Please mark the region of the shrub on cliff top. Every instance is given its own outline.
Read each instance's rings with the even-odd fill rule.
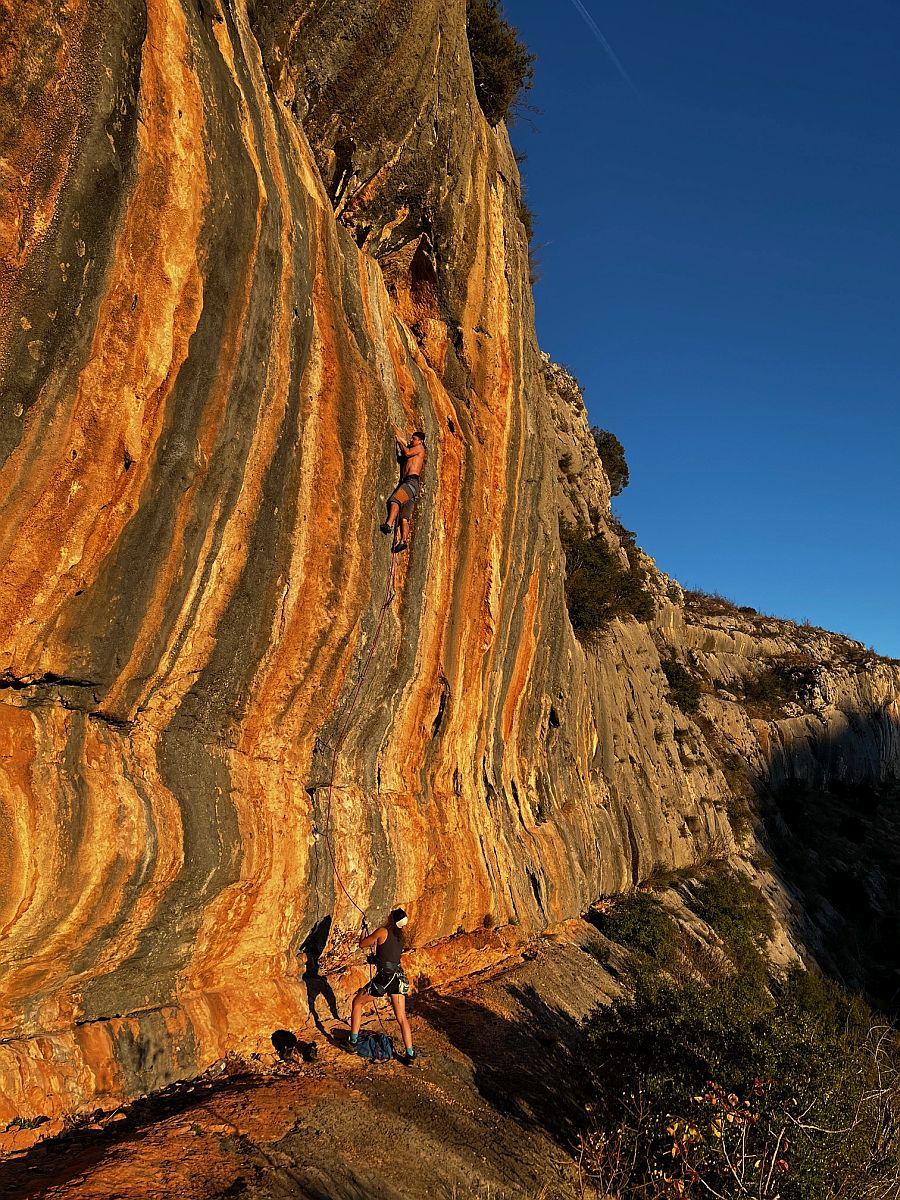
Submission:
[[[610,483],[612,496],[619,495],[629,482],[629,469],[626,461],[624,449],[621,442],[612,432],[593,426],[590,430],[603,466]]]
[[[618,531],[622,538],[629,565],[626,569],[603,536],[570,526],[561,528],[561,537],[566,556],[566,598],[570,619],[576,635],[583,640],[590,640],[603,631],[614,618],[630,615],[641,621],[650,620],[654,614],[654,603],[646,585],[646,575],[634,543],[634,535],[620,527]]]
[[[686,608],[696,614],[703,616],[720,616],[740,613],[749,616],[759,616],[758,610],[750,606],[739,605],[723,594],[697,589],[684,589],[683,594]]]
[[[504,19],[501,0],[467,0],[467,33],[473,68],[476,95],[487,120],[493,127],[502,121],[508,121],[521,94],[531,88],[533,81],[533,65],[535,57],[522,42],[516,29]]]

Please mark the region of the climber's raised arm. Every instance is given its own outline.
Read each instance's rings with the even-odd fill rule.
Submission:
[[[404,452],[407,450],[407,440],[403,432],[391,421],[391,426],[394,432],[396,441],[399,449]]]

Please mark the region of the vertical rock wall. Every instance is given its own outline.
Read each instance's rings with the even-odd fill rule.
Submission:
[[[486,125],[474,96],[462,1],[299,3],[289,7],[180,0],[40,4],[25,0],[4,13],[0,251],[0,793],[0,1120],[117,1100],[198,1070],[232,1050],[248,1052],[307,1014],[298,948],[322,919],[333,919],[331,951],[338,966],[364,911],[377,920],[398,900],[410,909],[421,971],[458,974],[663,863],[685,863],[731,835],[719,802],[726,786],[713,750],[686,764],[656,645],[682,619],[666,579],[651,574],[659,615],[654,627],[623,619],[595,652],[575,641],[566,616],[558,511],[596,511],[612,540],[607,487],[576,399],[549,373],[536,348],[517,170],[505,130]],[[409,555],[393,559],[376,525],[396,477],[389,421],[426,431],[430,455]],[[560,480],[558,437],[577,439],[586,484]],[[354,970],[333,977],[346,992],[361,976]]]

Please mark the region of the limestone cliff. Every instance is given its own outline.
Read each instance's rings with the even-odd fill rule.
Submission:
[[[299,1],[140,0],[0,3],[4,32],[0,238],[0,854],[0,1121],[115,1101],[201,1069],[230,1050],[254,1051],[274,1028],[306,1019],[301,944],[332,917],[331,962],[340,967],[364,911],[379,919],[396,900],[410,907],[419,971],[436,978],[463,973],[653,870],[736,847],[727,809],[738,755],[750,786],[789,780],[896,782],[898,667],[858,659],[846,641],[776,623],[699,613],[646,561],[655,618],[616,620],[597,646],[578,642],[567,618],[559,518],[589,522],[624,556],[577,388],[540,356],[535,337],[517,167],[503,126],[489,127],[475,100],[462,0]],[[388,421],[426,431],[430,456],[408,556],[393,558],[376,526],[396,476]],[[822,673],[790,711],[753,719],[734,684],[793,654],[813,659]],[[660,656],[681,658],[705,680],[698,720],[672,706]],[[346,990],[362,978],[358,967],[333,977]]]

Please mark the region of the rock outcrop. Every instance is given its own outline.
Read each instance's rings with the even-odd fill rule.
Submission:
[[[505,129],[483,120],[474,92],[462,0],[369,6],[353,0],[78,3],[4,5],[0,246],[0,837],[5,885],[0,896],[0,1121],[114,1102],[200,1070],[229,1051],[251,1052],[276,1028],[306,1019],[302,943],[330,917],[332,963],[342,966],[364,910],[377,919],[397,900],[409,906],[420,974],[458,976],[662,865],[677,865],[736,847],[728,810],[733,752],[754,781],[897,781],[897,665],[860,660],[856,644],[786,625],[699,615],[645,559],[655,618],[615,620],[600,643],[583,646],[568,623],[559,518],[589,524],[625,556],[576,385],[540,355],[535,339],[518,172]],[[426,431],[430,455],[408,557],[392,557],[376,526],[396,476],[388,421]],[[791,712],[754,719],[733,685],[788,655],[806,655],[821,671]],[[673,706],[660,661],[673,654],[703,674],[702,723]],[[358,966],[334,977],[346,991],[363,978]]]

